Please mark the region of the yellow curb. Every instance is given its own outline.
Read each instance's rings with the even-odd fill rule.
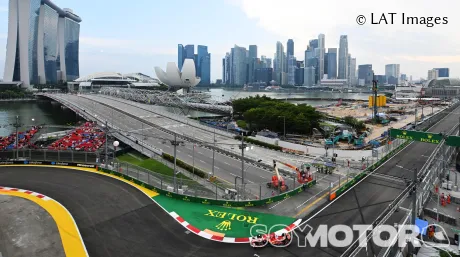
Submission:
[[[0,190],[0,194],[7,195],[24,198],[33,202],[40,206],[44,209],[51,215],[55,222],[57,226],[60,236],[65,254],[68,257],[75,257],[88,256],[87,252],[80,234],[77,226],[73,218],[67,209],[58,202],[54,200],[48,200],[46,201],[35,196],[31,195],[21,192],[10,191],[6,190]]]

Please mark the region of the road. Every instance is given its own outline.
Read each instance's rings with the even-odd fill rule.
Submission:
[[[62,95],[65,99],[70,100],[78,106],[90,113],[98,116],[108,118],[109,127],[116,127],[122,131],[129,132],[133,136],[146,143],[154,146],[171,155],[174,155],[174,148],[168,140],[174,140],[172,135],[147,125],[133,118],[118,112],[115,110],[106,106],[98,104],[86,98],[68,95]],[[177,147],[177,157],[182,160],[202,170],[212,172],[213,153],[210,149],[198,146],[194,149],[192,143],[185,143],[185,145]],[[266,188],[265,183],[271,180],[274,171],[264,169],[245,163],[245,175],[246,190],[249,190],[257,196],[262,189],[261,197],[265,197],[270,195],[271,191]],[[235,177],[242,177],[241,166],[241,161],[226,155],[216,152],[214,160],[214,171],[216,176],[225,181],[231,186],[235,181]],[[140,110],[139,114],[143,118],[149,121],[157,121],[165,118],[148,112]],[[287,180],[288,185],[293,186],[295,182],[291,179]],[[236,182],[241,183],[240,178]],[[220,138],[216,137],[218,143]],[[193,135],[192,130],[189,135]],[[174,130],[174,127],[169,128]],[[238,146],[233,147],[238,148]]]
[[[214,131],[216,134],[217,146],[240,155],[241,151],[235,145],[241,144],[240,141],[233,139],[234,134],[217,129],[216,130],[210,127],[201,124],[184,116],[176,115],[171,113],[158,110],[158,106],[144,104],[118,98],[107,96],[90,94],[88,95],[80,95],[79,97],[72,95],[64,95],[64,97],[74,97],[71,99],[80,98],[86,98],[92,101],[107,104],[116,108],[120,108],[125,111],[134,115],[138,115],[142,118],[146,117],[147,120],[160,126],[167,129],[173,128],[175,132],[194,137],[204,142],[212,143],[214,138]],[[273,159],[279,158],[291,164],[293,160],[302,161],[302,157],[289,154],[284,155],[280,155],[280,152],[275,151],[254,145],[252,149],[246,152],[245,155],[254,159],[260,159],[265,163],[271,165]],[[156,119],[152,119],[148,116],[155,116]]]
[[[252,257],[256,253],[264,257],[274,256],[279,257],[295,256],[283,249],[267,248],[256,251],[247,244],[229,244],[214,242],[186,232],[185,228],[174,220],[163,210],[143,193],[123,182],[101,175],[74,170],[42,167],[0,167],[0,180],[2,186],[13,187],[30,190],[44,194],[56,200],[65,206],[73,216],[79,228],[88,252],[89,256],[110,257],[193,256],[199,257],[232,256],[245,256]]]
[[[414,142],[376,170],[377,175],[381,174],[383,176],[371,176],[367,178],[351,190],[318,214],[314,216],[316,212],[310,214],[304,218],[311,227],[316,228],[321,224],[326,224],[329,226],[340,224],[350,225],[359,224],[371,224],[381,213],[402,191],[406,187],[405,183],[385,178],[385,175],[408,178],[411,179],[413,175],[409,170],[417,169],[420,170],[427,158],[423,156],[428,156],[433,152],[437,145],[417,142]],[[327,248],[306,248],[304,249],[292,248],[292,252],[298,254],[305,254],[305,256],[340,256],[347,248],[341,248],[329,247]],[[431,128],[429,131],[437,133],[447,131],[454,127],[458,122],[460,106],[442,120]],[[387,224],[393,224],[400,221],[406,213],[401,211],[393,214],[387,222]],[[373,248],[367,249],[370,255],[374,250],[377,255],[379,249]],[[330,203],[325,203],[321,208],[325,207]],[[396,167],[397,165],[406,168],[403,169]],[[361,251],[360,254],[365,254],[367,251]]]

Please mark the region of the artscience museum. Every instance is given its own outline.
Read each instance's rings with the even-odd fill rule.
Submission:
[[[162,83],[167,85],[170,89],[184,89],[188,91],[191,88],[195,86],[202,80],[198,77],[196,77],[196,73],[195,64],[193,59],[185,59],[181,72],[178,68],[175,62],[171,62],[167,63],[166,72],[161,69],[162,68],[156,67],[154,68],[157,77]]]

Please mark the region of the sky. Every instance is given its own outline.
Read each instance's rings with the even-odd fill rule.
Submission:
[[[119,0],[53,0],[54,3],[62,8],[70,8],[82,18],[80,33],[80,75],[84,76],[95,72],[114,71],[123,73],[140,72],[155,77],[154,67],[158,66],[165,69],[167,62],[177,62],[177,44],[207,45],[211,56],[211,81],[222,78],[222,58],[235,45],[247,47],[252,44],[258,45],[258,54],[273,58],[277,41],[282,42],[286,50],[287,39],[293,38],[295,45],[295,54],[298,60],[302,60],[309,40],[317,38],[320,33],[325,35],[326,48],[338,48],[340,35],[348,35],[349,53],[357,60],[357,64],[372,64],[376,74],[384,74],[385,64],[399,63],[401,72],[416,79],[427,76],[427,71],[432,68],[449,67],[451,77],[460,77],[460,17],[457,13],[460,6],[460,0],[444,0],[440,1],[424,0],[387,0],[383,1],[367,0],[324,0],[320,1],[302,0],[141,0],[123,1]],[[0,77],[3,77],[8,26],[8,0],[0,0]],[[428,27],[422,24],[402,24],[402,13],[407,17],[447,17],[448,23]],[[379,22],[382,13],[395,13],[393,24],[370,24]],[[365,15],[366,25],[357,25],[357,15]],[[390,23],[390,15],[386,15],[387,22]]]

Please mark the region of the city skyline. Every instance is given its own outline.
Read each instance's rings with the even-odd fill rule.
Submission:
[[[456,45],[457,35],[450,33],[460,24],[453,19],[455,7],[460,4],[452,0],[445,3],[453,8],[438,8],[435,13],[429,13],[432,7],[429,1],[417,1],[409,0],[403,4],[398,4],[394,1],[383,3],[371,3],[359,0],[348,3],[333,1],[325,7],[314,12],[300,22],[292,23],[289,9],[299,10],[308,9],[306,1],[292,0],[289,5],[278,5],[276,1],[242,0],[219,0],[213,1],[199,0],[189,9],[176,8],[184,1],[176,0],[154,3],[147,1],[138,1],[129,7],[136,11],[136,16],[129,19],[116,19],[126,15],[126,8],[120,8],[121,1],[115,0],[108,6],[105,2],[61,0],[53,0],[56,5],[70,7],[85,20],[81,30],[80,53],[80,76],[102,71],[137,72],[154,75],[153,67],[158,66],[165,68],[167,62],[177,62],[177,44],[200,44],[208,46],[211,57],[211,81],[222,78],[222,59],[227,51],[235,45],[243,46],[258,45],[258,57],[262,55],[272,58],[275,52],[275,45],[278,40],[286,46],[287,39],[293,39],[295,43],[294,55],[297,60],[304,60],[304,53],[309,40],[323,33],[326,37],[325,48],[339,48],[339,35],[348,35],[349,52],[357,59],[357,65],[371,63],[376,74],[385,74],[385,64],[396,63],[401,65],[401,72],[411,75],[416,79],[427,76],[427,71],[437,67],[450,67],[450,77],[460,77],[460,49]],[[371,25],[357,26],[355,17],[362,12],[367,15],[382,10],[388,12],[409,12],[413,15],[438,16],[449,16],[449,23],[431,28],[416,25],[404,26],[400,24],[390,25]],[[8,0],[0,0],[0,77],[3,77],[6,49],[7,19]],[[195,13],[196,22],[187,21],[183,18],[190,14],[190,10]],[[231,24],[220,16],[221,12],[233,18]],[[275,11],[281,15],[266,15]],[[166,25],[158,20],[170,20]],[[210,33],[195,33],[204,29]],[[93,8],[85,8],[89,3]],[[359,13],[356,6],[360,6]]]

